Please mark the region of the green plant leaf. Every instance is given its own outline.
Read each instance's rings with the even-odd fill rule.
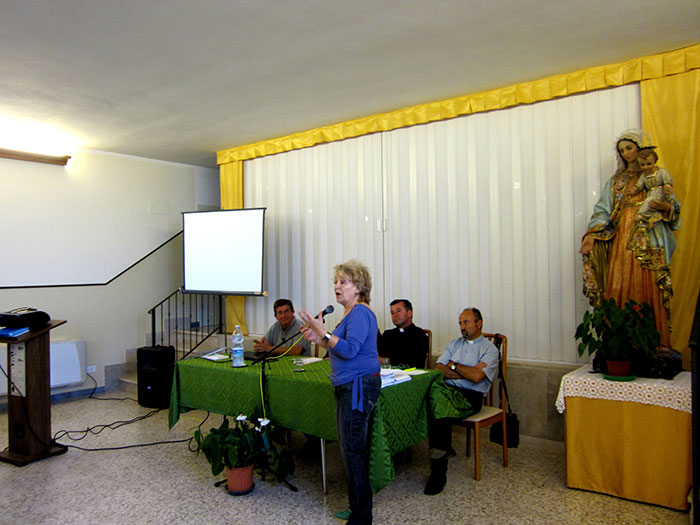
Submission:
[[[654,352],[659,346],[660,336],[654,322],[654,315],[651,307],[647,302],[640,305],[633,300],[628,301],[622,308],[618,307],[615,300],[611,298],[602,301],[600,306],[584,313],[582,321],[578,326],[575,333],[575,339],[579,341],[578,350],[580,357],[588,350],[589,355],[597,351],[603,358],[608,359],[629,360]]]

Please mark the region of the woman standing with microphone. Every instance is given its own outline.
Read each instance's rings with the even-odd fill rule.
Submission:
[[[346,466],[348,481],[349,517],[337,512],[336,517],[347,518],[349,523],[372,523],[372,492],[369,479],[369,461],[368,440],[369,420],[378,398],[381,386],[380,371],[377,352],[377,319],[370,307],[371,278],[368,267],[355,259],[335,266],[334,290],[337,302],[344,307],[344,317],[332,333],[326,332],[322,320],[313,317],[307,310],[300,311],[300,317],[305,324],[301,331],[307,340],[319,344],[328,350],[331,368],[330,380],[335,389],[336,420],[342,455]]]

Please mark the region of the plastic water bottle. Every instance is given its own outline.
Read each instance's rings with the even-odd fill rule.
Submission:
[[[240,367],[244,366],[244,338],[239,325],[236,325],[231,337],[232,345],[231,358],[233,367]]]

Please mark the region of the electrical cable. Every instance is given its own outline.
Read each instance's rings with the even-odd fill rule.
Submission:
[[[192,450],[190,445],[194,438],[192,437],[186,439],[154,442],[112,447],[88,448],[67,444],[60,443],[56,440],[66,437],[73,441],[78,441],[84,439],[89,434],[97,435],[107,428],[115,430],[123,426],[144,420],[154,415],[163,409],[156,409],[130,420],[121,421],[117,421],[107,425],[98,425],[82,430],[77,431],[65,430],[60,430],[55,433],[52,441],[48,443],[38,436],[31,425],[28,415],[28,411],[25,396],[10,378],[4,368],[0,364],[0,370],[6,378],[10,388],[8,393],[14,389],[22,400],[24,419],[33,437],[41,444],[48,447],[56,447],[64,449],[73,448],[85,451],[101,451],[118,450],[151,446],[164,444],[179,443],[188,443],[188,449]],[[207,415],[199,425],[200,426],[209,418],[209,411]],[[71,434],[84,434],[80,437],[72,437]],[[113,398],[119,401],[132,398]],[[107,400],[93,397],[91,399]]]
[[[130,397],[119,398],[113,397],[105,397],[101,398],[97,397],[94,397],[98,385],[96,379],[88,373],[86,375],[95,383],[94,387],[92,391],[88,396],[88,398],[100,401],[124,401],[128,400],[138,402],[137,399]]]
[[[67,446],[57,442],[53,439],[51,443],[46,443],[42,438],[38,436],[31,424],[29,416],[26,397],[11,379],[5,370],[0,364],[0,369],[6,378],[8,386],[8,399],[14,389],[22,401],[24,419],[30,432],[36,441],[47,447],[56,447],[64,449],[67,449]]]
[[[195,428],[201,432],[201,428],[203,424],[207,421],[210,415],[210,411],[207,411],[207,413],[204,419],[195,427],[191,427],[186,431],[189,432],[195,429]],[[191,452],[197,452],[197,448],[193,449],[191,446],[191,444],[193,440],[192,439],[188,445],[188,450]]]
[[[119,446],[112,447],[90,448],[81,447],[76,445],[60,445],[68,448],[72,448],[84,451],[110,451],[144,447],[160,445],[165,444],[169,444],[191,442],[195,438],[191,437],[189,438],[180,440],[162,441],[138,444]]]
[[[126,421],[119,421],[106,425],[97,425],[84,430],[76,431],[70,431],[62,430],[57,432],[54,439],[60,439],[66,437],[74,441],[78,441],[84,439],[89,434],[97,435],[107,428],[111,430],[115,430],[123,426],[141,421],[151,417],[164,409],[155,409],[145,414]],[[64,445],[59,443],[59,446],[76,449],[84,451],[103,451],[122,450],[132,448],[138,448],[165,444],[188,443],[188,450],[194,453],[197,449],[192,449],[191,445],[194,440],[193,436],[185,439],[160,441],[119,446],[90,448],[82,447],[75,445]],[[210,413],[208,411],[206,416],[197,426],[199,429],[209,417]],[[70,433],[77,434],[84,434],[79,437],[72,437]],[[60,437],[57,435],[63,433]]]
[[[287,354],[303,337],[303,335],[299,335],[299,337],[282,353],[276,356],[273,356],[262,362],[261,371],[259,378],[259,384],[261,400],[261,404],[263,408],[263,417],[266,418],[266,410],[263,389],[262,376],[263,378],[262,370],[262,366],[264,366],[265,362],[276,361]]]
[[[275,356],[271,356],[268,360],[269,361],[275,361],[284,356],[303,338],[303,335],[300,335],[284,352],[280,354]]]
[[[263,381],[263,374],[262,367],[264,367],[266,363],[267,362],[263,361],[259,375],[259,382],[261,401],[262,408],[263,414],[263,418],[267,418],[266,413],[265,400],[264,396]]]
[[[141,421],[149,418],[162,410],[163,409],[154,409],[145,414],[135,417],[130,420],[115,421],[115,422],[108,424],[101,424],[81,430],[59,430],[54,435],[54,439],[61,439],[66,437],[73,441],[78,441],[84,439],[88,434],[97,435],[106,429],[115,430],[123,426]],[[79,437],[74,437],[70,434],[83,434]]]

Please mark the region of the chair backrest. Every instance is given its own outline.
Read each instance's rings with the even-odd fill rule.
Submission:
[[[506,336],[498,333],[481,333],[484,337],[490,340],[499,351],[499,372],[497,375],[497,379],[500,390],[498,405],[505,409],[504,405],[505,401],[505,394],[503,386],[503,381],[500,380],[501,376],[506,380],[507,368],[507,348],[508,344]],[[491,386],[487,395],[486,405],[490,406],[494,406],[494,385],[495,381]]]
[[[432,331],[428,329],[423,329],[423,331],[427,334],[428,338],[428,352],[426,358],[425,368],[429,369],[432,368]]]

